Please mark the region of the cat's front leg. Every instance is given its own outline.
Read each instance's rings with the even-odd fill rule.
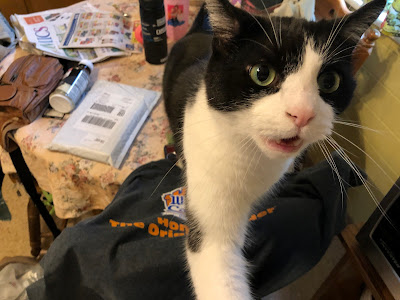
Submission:
[[[186,245],[187,259],[195,294],[198,300],[211,300],[215,299],[240,300],[247,300],[252,299],[247,277],[247,263],[242,253],[246,230],[248,209],[244,207],[238,207],[230,197],[226,197],[227,199],[216,198],[208,194],[208,199],[219,199],[210,203],[200,197],[191,197],[191,208],[187,207],[188,224],[190,229]]]
[[[197,299],[200,300],[215,300],[219,299],[236,300],[247,300],[252,298],[246,276],[246,263],[242,255],[240,247],[229,243],[207,242],[201,248],[198,252],[194,252],[187,248],[187,257],[192,281]]]

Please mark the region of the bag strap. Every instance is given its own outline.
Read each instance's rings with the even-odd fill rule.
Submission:
[[[17,149],[9,153],[18,175],[25,189],[31,198],[43,219],[55,238],[60,234],[60,230],[57,227],[53,219],[50,215],[48,211],[42,201],[41,202],[40,196],[37,192],[34,182],[36,182],[26,163],[21,152],[21,149],[18,147]]]

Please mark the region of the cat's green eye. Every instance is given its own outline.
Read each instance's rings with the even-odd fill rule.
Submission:
[[[256,84],[264,87],[270,85],[274,80],[276,76],[276,73],[274,69],[270,66],[266,64],[258,64],[251,67],[249,72],[251,78]]]
[[[329,71],[319,75],[318,80],[318,85],[321,92],[329,94],[334,92],[339,88],[341,79],[339,74],[337,72],[333,71]]]

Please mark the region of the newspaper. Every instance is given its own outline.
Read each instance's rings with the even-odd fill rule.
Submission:
[[[134,52],[142,52],[135,43],[126,52],[127,47],[124,48],[117,44],[118,48],[109,44],[98,47],[91,45],[86,45],[86,48],[72,48],[64,49],[60,47],[65,35],[70,32],[69,29],[71,22],[76,13],[82,14],[87,13],[92,13],[93,15],[106,14],[110,12],[102,12],[86,1],[85,1],[63,8],[24,15],[19,15],[15,14],[10,17],[12,23],[15,27],[20,46],[25,50],[32,53],[48,55],[75,61],[79,61],[83,59],[87,59],[95,63],[111,57],[128,55]]]
[[[122,84],[99,80],[93,86],[67,121],[48,147],[49,150],[56,151],[65,152],[89,159],[109,164],[116,168],[120,167],[124,158],[137,134],[158,101],[161,94],[157,92]]]
[[[129,51],[133,50],[133,46],[131,42],[131,32],[132,28],[130,28],[124,24],[124,18],[120,14],[104,12],[98,12],[96,13],[88,12],[86,13],[75,13],[72,17],[67,32],[62,40],[60,48],[71,48],[104,47],[114,47],[124,51]]]

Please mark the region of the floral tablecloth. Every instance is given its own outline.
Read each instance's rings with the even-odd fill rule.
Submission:
[[[84,159],[73,155],[50,151],[46,148],[66,121],[46,118],[40,118],[29,125],[19,129],[15,135],[17,141],[28,166],[39,185],[42,189],[52,194],[56,215],[61,218],[73,218],[93,209],[104,209],[112,200],[119,187],[130,173],[139,166],[151,161],[160,159],[164,157],[163,148],[167,142],[166,135],[169,131],[169,126],[162,101],[160,100],[135,140],[120,169],[117,169],[105,164]],[[143,54],[134,54],[130,57],[116,58],[94,65],[93,78],[112,81],[157,91],[161,91],[164,66],[151,65],[146,62]],[[8,55],[0,64],[0,77],[15,58],[29,54],[18,48],[14,52]],[[0,158],[4,173],[15,173],[15,169],[7,152],[1,149]],[[125,3],[120,1],[119,7],[130,10],[130,14],[138,9],[137,1]],[[191,7],[191,20],[197,9]],[[110,6],[115,5],[118,1],[103,4]],[[97,5],[99,1],[90,1]]]

